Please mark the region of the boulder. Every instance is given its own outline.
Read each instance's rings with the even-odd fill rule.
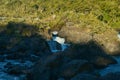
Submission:
[[[27,74],[27,80],[40,80],[38,79],[45,80],[50,80],[50,77],[52,73],[51,72],[50,67],[53,68],[55,68],[59,66],[60,65],[59,62],[59,56],[54,54],[50,56],[49,56],[46,58],[41,58],[33,67],[30,72],[30,73]]]
[[[43,58],[38,61],[33,67],[31,71],[27,76],[30,77],[32,74],[32,78],[30,79],[35,80],[40,80],[38,79],[45,80],[56,80],[62,77],[64,78],[68,78],[67,79],[74,76],[75,75],[80,72],[88,71],[88,72],[93,70],[93,65],[88,62],[89,61],[83,60],[71,60],[70,58],[66,57],[61,53],[56,53],[52,54],[53,55],[46,57],[48,58]],[[45,77],[46,76],[48,77]]]
[[[72,77],[81,72],[86,72],[87,71],[88,72],[93,70],[93,67],[88,61],[84,60],[74,60],[70,61],[69,63],[67,63],[61,67],[60,71],[60,75],[63,77],[67,78],[67,79]]]
[[[72,59],[83,59],[87,60],[91,63],[95,65],[96,69],[98,66],[98,68],[108,66],[110,64],[114,64],[118,62],[112,57],[113,56],[107,55],[107,54],[103,49],[98,43],[94,41],[90,41],[90,42],[83,44],[79,44],[71,45],[71,47],[67,49],[63,52],[64,56],[66,56]]]
[[[67,43],[68,42],[75,43],[85,43],[91,40],[92,38],[91,34],[90,29],[80,28],[82,27],[69,26],[71,27],[67,26],[63,26],[65,27],[61,27],[63,28],[60,30],[58,35],[61,37],[66,38]]]
[[[112,55],[119,55],[120,53],[120,41],[118,37],[117,38],[117,33],[114,29],[108,28],[106,28],[105,32],[104,30],[101,32],[97,31],[97,32],[93,29],[92,28],[90,29],[89,27],[85,27],[69,26],[63,26],[59,31],[59,36],[62,37],[66,38],[66,41],[69,42],[77,44],[82,43],[86,43],[92,40],[96,41],[106,52],[107,54]]]
[[[120,42],[118,37],[117,36],[117,32],[113,30],[108,30],[103,33],[99,34],[95,34],[94,36],[94,40],[98,42],[101,46],[107,53],[107,54],[112,55],[120,55]]]
[[[50,69],[51,68],[47,67],[40,62],[39,63],[35,63],[37,64],[33,67],[32,71],[31,69],[29,73],[27,73],[27,80],[50,80],[50,78],[51,72],[50,74]]]

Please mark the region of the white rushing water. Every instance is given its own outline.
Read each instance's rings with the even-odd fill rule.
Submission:
[[[29,61],[25,61],[24,63],[19,62],[21,61],[11,60],[5,60],[4,62],[0,62],[0,80],[25,80],[25,75],[21,75],[17,76],[11,75],[4,72],[6,69],[3,67],[9,62],[13,64],[17,64],[30,67],[31,65],[32,67],[33,63]]]
[[[117,37],[120,39],[120,33],[118,33]]]
[[[114,72],[120,72],[120,57],[115,57],[115,59],[116,59],[118,63],[116,64],[109,65],[109,66],[101,70],[100,71],[101,76],[103,76],[109,73]]]
[[[62,51],[63,51],[71,45],[66,43],[65,42],[65,38],[62,38],[56,35],[59,33],[56,31],[52,32],[53,37],[52,35],[52,40],[49,40],[48,43],[50,48],[53,53],[57,52]],[[57,44],[60,44],[61,48],[61,50],[60,49],[58,50],[57,48]],[[56,42],[57,42],[57,43],[56,44]]]

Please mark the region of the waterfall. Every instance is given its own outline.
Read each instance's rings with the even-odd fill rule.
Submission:
[[[70,44],[66,44],[65,41],[65,39],[60,37],[57,35],[59,33],[56,31],[55,30],[52,34],[52,39],[48,41],[48,44],[50,48],[53,53],[56,52],[63,51],[70,46]],[[59,44],[61,48],[59,50],[57,47]]]
[[[50,40],[49,42],[48,40],[48,42],[51,52],[55,53],[53,52],[59,52],[61,50],[58,50],[56,46],[57,46],[57,43],[55,41]]]
[[[120,39],[120,33],[118,33],[117,37]]]

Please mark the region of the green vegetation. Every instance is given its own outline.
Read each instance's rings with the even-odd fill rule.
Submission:
[[[108,28],[120,28],[120,1],[118,0],[1,0],[0,3],[0,17],[1,17],[5,18],[3,19],[0,18],[0,24],[2,25],[6,24],[11,21],[17,22],[21,22],[29,24],[35,25],[40,28],[47,28],[45,29],[56,27],[60,27],[66,25],[67,22],[71,22],[75,25],[73,26],[83,27],[87,27],[91,29],[95,32],[105,31]]]

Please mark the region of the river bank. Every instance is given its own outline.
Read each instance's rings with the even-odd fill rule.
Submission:
[[[119,55],[119,40],[117,36],[117,32],[114,30],[110,28],[108,28],[105,32],[101,33],[94,33],[88,28],[77,27],[68,25],[61,27],[61,29],[54,29],[50,30],[50,34],[46,29],[40,29],[32,25],[30,25],[23,23],[21,23],[9,22],[5,29],[0,32],[0,55],[1,71],[1,75],[0,79],[5,79],[5,80],[9,79],[16,80],[40,80],[38,79],[45,80],[57,80],[61,79],[68,80],[78,80],[82,78],[84,80],[84,79],[88,80],[98,80],[104,77],[107,73],[112,73],[108,71],[112,71],[112,72],[117,71],[115,68],[115,71],[113,66],[111,69],[112,64],[116,65],[115,67],[119,67],[119,59],[117,60],[112,56],[110,55]],[[54,44],[50,44],[52,47],[53,45],[55,49],[61,49],[58,51],[53,53],[48,43],[48,41],[52,41],[53,43],[51,33],[55,30],[59,31],[58,32],[58,36],[59,38],[54,39],[54,43],[58,45],[55,46]],[[62,43],[64,47],[64,44],[69,44],[71,45],[67,48],[62,48],[61,47],[61,43]],[[56,40],[58,40],[61,39],[61,41],[56,42]],[[89,76],[90,78],[89,79],[85,76]],[[117,75],[119,75],[118,72]],[[108,66],[111,65],[110,67]]]

